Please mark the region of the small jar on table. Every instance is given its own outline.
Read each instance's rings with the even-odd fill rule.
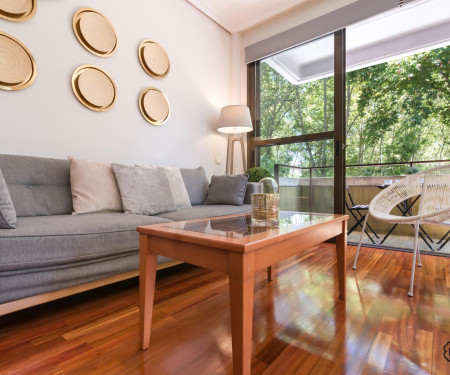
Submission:
[[[251,194],[252,216],[252,226],[278,226],[279,222],[279,200],[278,183],[273,179],[268,177],[263,179],[259,182],[259,193]]]

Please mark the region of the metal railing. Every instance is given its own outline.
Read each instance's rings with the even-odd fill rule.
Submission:
[[[309,208],[312,209],[313,205],[314,196],[313,195],[313,171],[321,169],[331,169],[335,166],[325,166],[303,167],[295,166],[284,164],[274,164],[274,178],[280,187],[280,168],[285,168],[301,170],[307,170],[309,178]],[[349,168],[378,167],[395,166],[402,165],[412,167],[418,164],[428,164],[445,163],[450,162],[450,159],[446,159],[444,160],[437,160],[415,161],[403,162],[385,163],[381,163],[359,164],[346,165],[346,169]],[[315,178],[322,178],[319,176]]]
[[[357,164],[347,165],[346,164],[346,168],[359,167],[367,167],[384,166],[403,165],[407,165],[412,168],[416,164],[426,164],[441,163],[445,163],[450,162],[450,159],[445,159],[443,160],[438,160],[416,161],[403,162],[383,163]],[[312,181],[312,171],[315,169],[327,169],[334,168],[334,166],[321,166],[305,167],[301,167],[284,164],[274,164],[274,177],[278,184],[279,181],[279,175],[280,167],[291,168],[289,169],[309,170],[309,177]]]

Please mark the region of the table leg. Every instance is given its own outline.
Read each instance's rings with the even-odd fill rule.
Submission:
[[[252,341],[253,308],[254,292],[254,279],[253,256],[250,257],[245,254],[239,254],[235,253],[230,255],[230,276],[229,280],[230,298],[231,322],[232,345],[233,361],[233,375],[250,375],[251,371]]]
[[[149,243],[147,235],[140,235],[140,274],[139,278],[140,308],[140,348],[144,350],[149,348],[154,297],[157,261],[157,255],[148,252],[149,250],[148,243]]]
[[[336,236],[336,246],[337,268],[338,274],[339,294],[339,298],[344,301],[346,297],[346,259],[347,237],[347,222],[346,220],[342,223],[343,231],[340,235]]]
[[[274,277],[273,272],[273,266],[269,266],[268,268],[267,266],[267,277],[269,282],[273,281]]]

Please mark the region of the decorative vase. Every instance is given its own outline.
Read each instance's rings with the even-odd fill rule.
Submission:
[[[251,194],[252,216],[252,225],[257,226],[278,226],[279,222],[279,200],[278,185],[274,179],[266,177],[260,181],[259,186],[260,193]]]

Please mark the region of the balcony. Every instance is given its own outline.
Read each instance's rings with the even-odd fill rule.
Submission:
[[[280,183],[280,209],[289,211],[324,212],[333,212],[334,188],[333,167],[325,167],[307,168],[280,164],[275,164],[274,169],[275,178]],[[414,166],[421,170],[430,168],[450,161],[450,160],[442,160],[438,161],[355,165],[348,165],[346,169],[348,191],[355,204],[369,204],[374,197],[382,190],[383,186],[405,177],[405,175],[398,172]],[[404,251],[412,251],[414,239],[414,233],[412,225],[398,225],[392,230],[392,224],[383,223],[370,218],[368,222],[379,238],[373,235],[372,230],[367,230],[372,239],[366,234],[363,235],[363,246],[367,246]],[[423,225],[421,231],[422,237],[419,242],[420,250],[429,254],[450,256],[450,241],[444,244],[449,235],[447,227],[432,225]],[[404,202],[403,209],[414,215],[418,212],[420,197],[416,197]],[[348,236],[348,244],[358,244],[361,232],[361,227],[357,226]],[[356,224],[356,220],[347,208],[346,212],[349,216],[348,228],[350,229]],[[391,213],[402,215],[400,209],[396,207]],[[346,198],[348,205],[352,206],[349,195],[346,190]],[[360,217],[357,212],[353,211],[356,217]]]

